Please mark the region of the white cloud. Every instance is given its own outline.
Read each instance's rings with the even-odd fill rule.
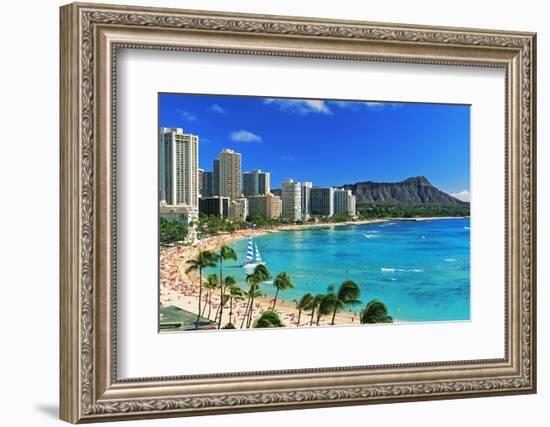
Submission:
[[[185,120],[188,121],[194,121],[198,118],[197,117],[194,113],[187,111],[179,109],[177,109],[178,114]]]
[[[467,202],[470,202],[470,192],[466,190],[465,190],[458,192],[454,193],[450,193],[451,196],[459,200]]]
[[[339,107],[340,108],[345,109],[358,110],[361,105],[361,103],[360,102],[352,101],[330,101],[330,104],[332,104]]]
[[[332,114],[325,101],[321,100],[312,100],[290,99],[278,99],[268,98],[264,100],[264,104],[270,104],[275,105],[279,107],[281,111],[286,111],[297,114],[321,113],[324,114]]]
[[[348,109],[356,111],[361,108],[366,108],[372,111],[378,111],[389,108],[390,109],[395,109],[399,108],[403,105],[399,103],[387,102],[365,101],[330,101],[329,103],[340,108],[344,109]]]
[[[237,142],[261,142],[262,140],[261,136],[258,135],[246,130],[238,130],[240,131],[235,131],[230,134],[230,139]]]
[[[369,108],[373,108],[378,109],[378,108],[382,108],[387,104],[380,102],[374,102],[366,101],[368,102],[364,102],[364,105]]]
[[[212,104],[210,108],[211,111],[216,112],[221,114],[225,114],[226,112],[226,110],[219,105],[217,104]]]

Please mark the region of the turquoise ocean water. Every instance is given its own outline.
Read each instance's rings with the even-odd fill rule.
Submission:
[[[442,321],[470,319],[470,219],[439,219],[420,221],[393,221],[374,224],[352,225],[279,232],[255,238],[263,259],[273,276],[282,271],[290,273],[296,288],[279,293],[279,298],[292,301],[305,293],[325,293],[329,283],[339,284],[348,279],[355,281],[361,287],[361,299],[364,304],[355,307],[357,311],[373,298],[383,301],[394,318],[405,321]],[[247,240],[231,243],[239,257],[237,262],[228,261],[224,262],[224,274],[234,276],[241,286],[245,286],[245,269],[241,267],[245,257]],[[263,283],[262,290],[269,295],[274,295],[275,289],[271,283]],[[214,269],[205,273],[218,272]]]

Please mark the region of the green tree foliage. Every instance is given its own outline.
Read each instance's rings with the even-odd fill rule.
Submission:
[[[247,223],[250,225],[261,228],[268,228],[283,223],[281,219],[279,218],[267,218],[261,215],[255,214],[256,215],[249,216],[247,219]]]
[[[231,221],[225,218],[219,216],[213,215],[205,215],[201,214],[194,224],[196,227],[197,231],[200,236],[206,236],[215,235],[221,232],[231,232],[237,230],[237,225]]]
[[[275,311],[269,310],[263,313],[258,319],[256,319],[253,325],[253,328],[266,328],[283,327],[285,326],[279,316]]]
[[[363,324],[386,323],[393,323],[393,318],[389,316],[387,308],[385,304],[375,299],[369,301],[365,308],[361,311],[360,316],[360,322]]]
[[[323,315],[328,315],[332,313],[336,304],[336,296],[332,293],[322,295],[318,295],[317,313],[316,324],[318,326]]]
[[[449,217],[470,216],[470,205],[452,205],[430,204],[405,204],[407,203],[395,204],[367,203],[362,203],[357,205],[357,210],[361,219],[390,218],[444,217],[449,216]]]
[[[332,314],[331,325],[334,325],[335,317],[337,312],[351,305],[356,305],[360,303],[360,289],[358,285],[354,282],[350,280],[345,280],[340,286],[336,295],[335,296],[333,310]],[[331,293],[331,289],[329,287],[329,293]]]
[[[349,214],[345,213],[335,213],[333,216],[329,217],[324,217],[323,216],[322,221],[327,222],[335,222],[337,223],[350,221],[353,219]]]
[[[296,307],[298,310],[297,326],[301,325],[300,324],[301,317],[302,311],[307,310],[309,310],[312,304],[314,298],[312,294],[310,293],[306,293],[306,294],[302,296],[299,300],[295,301],[296,303]]]
[[[282,273],[278,273],[273,283],[276,289],[272,310],[274,310],[277,302],[278,296],[279,291],[283,291],[294,287],[294,285],[289,274],[285,272],[280,272]]]
[[[230,322],[228,323],[224,326],[223,325],[222,329],[236,329],[236,328],[233,323]]]
[[[187,238],[188,230],[187,220],[178,221],[176,220],[171,221],[161,217],[159,227],[159,238],[161,244],[169,244],[184,240]]]

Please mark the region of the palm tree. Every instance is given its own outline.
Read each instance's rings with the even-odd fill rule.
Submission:
[[[233,315],[233,302],[238,303],[239,301],[243,301],[245,297],[245,291],[240,287],[236,286],[232,288],[231,287],[230,300],[230,307],[229,318],[229,322],[232,323]]]
[[[215,267],[216,263],[216,255],[209,251],[200,251],[195,259],[188,260],[187,263],[190,266],[186,269],[186,273],[191,273],[189,272],[199,270],[199,303],[196,324],[194,329],[198,329],[200,318],[202,298],[202,269],[210,267]]]
[[[207,290],[207,295],[205,307],[204,306],[202,315],[204,318],[204,314],[206,307],[207,303],[209,307],[208,314],[207,318],[210,318],[211,314],[212,302],[212,294],[214,290],[220,286],[218,279],[218,276],[215,274],[211,274],[207,276],[207,283],[203,285]]]
[[[285,327],[281,320],[279,316],[276,312],[272,310],[268,310],[263,313],[258,319],[256,319],[253,325],[254,328],[266,328],[281,327]]]
[[[369,301],[365,308],[361,311],[360,316],[360,321],[362,324],[385,323],[393,323],[393,318],[389,316],[387,308],[385,304],[375,299]]]
[[[332,293],[328,293],[328,294],[320,296],[319,301],[317,308],[317,313],[316,326],[319,326],[320,320],[323,315],[327,315],[333,312],[334,307],[336,304],[336,296]]]
[[[259,290],[259,285],[263,282],[269,279],[271,275],[266,266],[262,264],[260,264],[255,267],[254,271],[246,276],[246,280],[250,287],[249,311],[247,320],[246,327],[249,328],[251,323],[254,309],[254,299],[256,295],[256,291]]]
[[[322,300],[325,296],[324,294],[319,294],[315,296],[314,296],[310,304],[307,309],[312,311],[311,312],[310,321],[310,326],[314,325],[313,324],[314,314],[316,310],[319,306]]]
[[[220,268],[219,281],[221,285],[220,288],[220,301],[224,302],[223,301],[224,290],[223,271],[223,261],[231,259],[237,261],[237,255],[233,248],[226,245],[221,245],[220,252],[217,256],[219,262]],[[219,312],[220,314],[220,321],[218,325],[218,330],[221,326],[221,321],[223,314],[223,304],[221,304]]]
[[[336,315],[337,311],[341,310],[347,307],[347,306],[359,304],[361,301],[359,300],[360,294],[360,289],[356,283],[350,280],[346,280],[341,284],[335,297],[334,305],[332,315],[331,325],[334,325]]]
[[[240,328],[243,328],[245,321],[247,321],[249,314],[251,306],[251,300],[253,295],[255,299],[264,295],[260,289],[258,289],[252,290],[251,287],[248,291],[244,290],[243,289],[243,294],[246,299],[247,299],[247,303],[245,308],[245,312],[243,318],[241,322]]]
[[[227,289],[235,284],[236,282],[234,278],[230,276],[226,276],[224,279],[224,283],[222,284],[224,288],[224,289],[223,293],[219,296],[221,297],[221,301],[216,311],[215,318],[214,316],[215,321],[222,321],[222,312],[223,308],[225,308],[230,299],[230,295],[227,294]],[[229,279],[230,285],[228,285],[228,280],[226,279]]]
[[[298,313],[297,326],[300,326],[300,322],[301,314],[303,310],[307,310],[309,306],[310,307],[313,300],[313,295],[309,293],[304,294],[300,299],[296,301],[296,308],[298,309]]]
[[[233,301],[242,301],[244,298],[244,294],[243,289],[238,286],[236,286],[236,282],[234,278],[230,276],[227,276],[224,281],[225,289],[229,289],[229,322],[227,323],[232,323],[233,307]],[[220,314],[220,323],[222,319]]]
[[[272,308],[272,310],[275,310],[276,302],[277,302],[278,294],[280,290],[285,290],[290,289],[294,287],[290,276],[286,272],[278,273],[273,283],[276,288],[276,292]]]

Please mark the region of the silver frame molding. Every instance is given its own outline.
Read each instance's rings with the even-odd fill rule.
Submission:
[[[71,423],[304,408],[526,393],[536,392],[536,234],[535,105],[536,35],[532,33],[361,22],[77,3],[61,7],[60,117],[61,159],[60,244],[60,418]],[[502,89],[506,102],[506,162],[505,261],[505,355],[503,359],[374,366],[364,366],[158,378],[117,379],[116,360],[116,60],[118,48],[153,49],[348,60],[498,67],[506,70],[506,87]]]

